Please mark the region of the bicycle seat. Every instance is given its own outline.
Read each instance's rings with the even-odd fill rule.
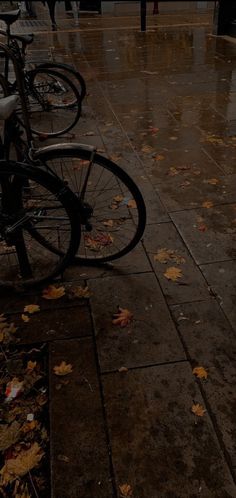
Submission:
[[[17,95],[13,95],[11,96],[10,96],[0,99],[0,120],[4,120],[4,121],[10,117],[16,109],[19,101],[19,97]]]
[[[11,35],[11,38],[21,42],[21,43],[25,45],[29,45],[33,42],[34,38],[34,35],[32,34],[21,35],[13,34],[15,35]]]
[[[15,22],[19,17],[20,13],[20,9],[17,10],[5,12],[0,12],[0,20],[3,21],[9,26]]]

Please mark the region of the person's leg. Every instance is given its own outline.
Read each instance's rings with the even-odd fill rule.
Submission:
[[[49,10],[50,17],[52,25],[52,29],[53,31],[57,30],[57,27],[55,17],[55,8],[56,0],[47,0],[47,2]]]

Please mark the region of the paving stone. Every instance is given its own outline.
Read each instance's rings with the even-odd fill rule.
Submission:
[[[99,360],[102,371],[116,370],[123,366],[134,367],[184,359],[185,357],[183,350],[178,338],[160,289],[154,274],[141,274],[141,275],[121,277],[109,277],[102,280],[96,279],[90,281],[90,287],[93,292],[91,300],[91,306],[95,329]],[[134,319],[131,324],[123,328],[112,324],[113,314],[117,312],[117,307],[127,308],[134,314]]]
[[[204,208],[200,209],[182,211],[170,214],[171,218],[197,264],[201,264],[232,259],[236,258],[236,231],[235,224],[236,204],[229,204],[214,207],[209,209]]]
[[[110,480],[108,451],[104,429],[103,415],[96,369],[95,356],[91,340],[73,340],[71,341],[56,341],[50,345],[50,370],[51,374],[50,381],[51,405],[51,429],[52,439],[51,443],[52,457],[52,494],[57,498],[89,498],[93,497],[100,498],[112,498],[112,492]],[[63,361],[72,364],[73,372],[65,377],[56,376],[53,372],[53,367]]]
[[[201,266],[201,269],[208,283],[212,289],[218,296],[220,304],[226,315],[229,320],[236,331],[236,294],[235,290],[236,268],[236,261],[228,261],[220,263],[215,263]]]
[[[235,391],[236,371],[236,335],[222,312],[218,303],[213,298],[209,302],[199,302],[198,305],[191,303],[172,307],[172,312],[178,328],[189,354],[191,360],[192,366],[202,366],[207,370],[208,374],[207,380],[201,381],[202,387],[215,420],[223,442],[227,452],[230,456],[232,465],[236,466],[236,422],[235,417],[236,395]]]
[[[209,292],[205,281],[200,270],[196,266],[192,258],[173,224],[171,223],[165,223],[148,226],[145,233],[144,244],[166,299],[169,304],[185,302],[197,301],[209,298]],[[163,275],[169,267],[174,267],[180,269],[182,273],[181,278],[176,281],[169,280]],[[173,258],[171,258],[164,264],[154,259],[155,255],[162,249],[173,251]],[[179,258],[183,258],[184,260],[181,264]],[[178,258],[176,263],[174,257]]]
[[[236,148],[232,146],[218,145],[212,145],[204,144],[204,148],[205,150],[214,161],[224,170],[226,174],[232,174],[236,173]]]
[[[189,498],[196,498],[200,495],[209,498],[233,498],[236,493],[236,488],[219,446],[210,420],[206,411],[203,417],[196,418],[191,411],[193,400],[197,403],[204,404],[196,383],[193,378],[192,372],[187,363],[172,364],[130,371],[123,373],[115,373],[104,376],[103,380],[114,470],[118,487],[125,483],[129,483],[133,490],[133,495],[142,498],[158,498],[162,497]]]

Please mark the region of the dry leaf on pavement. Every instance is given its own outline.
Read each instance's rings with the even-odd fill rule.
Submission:
[[[88,286],[84,287],[84,288],[80,286],[76,286],[69,289],[69,294],[71,297],[72,298],[86,298],[86,299],[90,298],[92,294],[89,289]]]
[[[127,206],[129,208],[133,209],[137,208],[137,204],[135,200],[133,199],[132,199],[128,201]]]
[[[24,322],[27,323],[30,321],[30,317],[24,314],[22,314],[21,317]]]
[[[42,449],[36,441],[28,450],[23,450],[19,453],[15,459],[9,459],[5,461],[4,467],[0,471],[2,484],[5,485],[13,481],[18,477],[22,477],[26,474],[37,465],[41,460],[44,454]]]
[[[125,484],[119,486],[120,491],[122,496],[122,498],[124,497],[128,497],[132,496],[133,492],[132,488],[129,484],[125,483]]]
[[[176,281],[180,278],[182,277],[182,272],[179,268],[175,267],[169,267],[164,274],[165,277],[169,280]]]
[[[118,371],[119,373],[128,372],[128,368],[124,366],[123,366],[119,368]]]
[[[198,366],[200,367],[195,367],[193,370],[193,374],[197,376],[198,378],[203,379],[207,379],[208,375],[208,373],[205,369],[204,367]]]
[[[205,201],[202,203],[202,207],[208,209],[212,208],[213,206],[213,202],[211,201]]]
[[[43,298],[49,300],[59,299],[65,295],[65,289],[63,286],[59,287],[56,287],[52,285],[49,285],[49,287],[44,289],[42,295]]]
[[[55,374],[59,376],[63,376],[67,375],[73,371],[72,366],[71,364],[68,364],[64,361],[62,361],[60,365],[54,367],[53,369]]]
[[[40,306],[35,304],[30,304],[32,305],[26,305],[24,308],[24,312],[27,313],[32,314],[36,312],[40,311]]]
[[[196,404],[194,403],[191,408],[192,413],[193,413],[197,416],[202,417],[206,411],[202,405],[198,403]]]
[[[204,183],[207,183],[213,185],[217,185],[219,183],[219,179],[215,178],[210,178],[212,179],[204,180]]]
[[[178,253],[174,250],[163,248],[159,250],[158,250],[157,254],[154,255],[154,259],[155,261],[159,261],[160,263],[164,264],[171,260],[175,261],[178,265],[179,264],[185,263],[185,258],[177,254]]]
[[[118,307],[118,311],[117,313],[113,315],[113,322],[112,320],[113,325],[118,325],[122,327],[126,327],[129,323],[130,324],[133,319],[133,313],[131,312],[127,309],[125,309]]]

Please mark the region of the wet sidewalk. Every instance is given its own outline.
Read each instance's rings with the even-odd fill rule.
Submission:
[[[1,298],[1,313],[18,314],[29,301],[40,304],[42,310],[22,332],[21,344],[48,343],[49,366],[52,480],[52,496],[56,498],[199,498],[234,498],[236,494],[236,397],[235,390],[236,368],[236,293],[235,289],[236,259],[236,44],[211,36],[212,13],[184,15],[185,22],[168,13],[168,20],[158,16],[146,34],[128,27],[131,21],[114,18],[109,20],[84,18],[77,32],[74,26],[66,32],[38,32],[32,54],[40,57],[44,51],[55,59],[69,62],[83,74],[89,88],[82,116],[75,130],[73,141],[96,144],[99,150],[122,166],[135,180],[143,193],[147,207],[148,221],[143,242],[130,254],[109,267],[96,268],[72,267],[66,271],[65,281],[88,286],[92,294],[91,299],[72,302],[65,297],[46,305],[38,294]],[[134,315],[133,323],[124,328],[113,326],[112,318],[118,306],[129,309]],[[63,360],[73,365],[68,384],[59,385],[52,368]],[[197,378],[193,373],[194,367],[203,367],[207,378]],[[202,408],[201,417],[191,411],[199,404]]]

